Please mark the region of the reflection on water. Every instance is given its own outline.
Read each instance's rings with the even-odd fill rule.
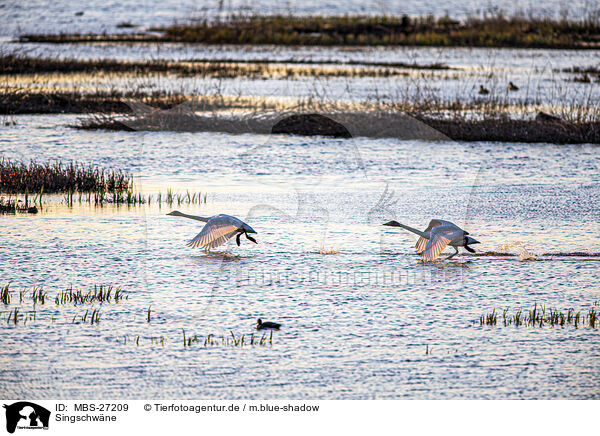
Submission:
[[[207,204],[193,205],[97,208],[61,205],[60,198],[35,216],[1,216],[0,276],[14,291],[40,284],[51,296],[69,286],[88,290],[95,283],[122,286],[129,299],[100,306],[100,322],[93,325],[79,321],[89,307],[55,306],[52,298],[43,306],[25,298],[20,313],[36,317],[17,324],[5,322],[15,303],[0,307],[1,360],[0,387],[7,397],[21,397],[33,391],[43,398],[422,398],[598,398],[600,331],[587,328],[492,328],[472,324],[494,308],[530,308],[536,303],[556,308],[585,310],[600,298],[598,258],[600,244],[598,148],[591,146],[438,143],[359,138],[350,140],[201,133],[80,132],[62,127],[41,128],[48,119],[22,116],[0,136],[3,157],[22,160],[76,160],[134,172],[138,184],[147,192],[174,189],[208,192]],[[452,259],[424,265],[414,251],[415,235],[380,225],[392,219],[423,229],[433,216],[454,221],[481,242],[475,255],[463,254]],[[198,222],[166,216],[173,209],[204,216],[225,213],[239,217],[256,229],[258,245],[231,242],[207,255],[184,244],[201,230]],[[257,317],[283,323],[269,347],[182,347],[182,328],[187,336],[251,334]],[[516,240],[543,262],[519,261],[518,251],[501,252],[497,248]],[[358,150],[365,171],[358,171],[354,149]],[[260,153],[242,155],[260,143],[265,144]],[[321,247],[338,250],[333,256],[319,253]],[[380,202],[387,187],[393,199]],[[165,337],[164,347],[153,339]],[[259,177],[247,168],[261,169]]]

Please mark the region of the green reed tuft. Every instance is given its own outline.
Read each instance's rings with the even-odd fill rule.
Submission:
[[[583,326],[594,328],[598,327],[598,316],[599,312],[595,303],[585,314],[572,308],[562,311],[556,308],[547,308],[546,305],[540,305],[536,302],[533,307],[524,313],[522,308],[517,309],[513,315],[509,315],[509,307],[505,308],[502,313],[502,325],[505,327],[512,325],[516,327],[524,326],[529,327],[538,327],[542,328],[546,326],[552,328],[557,327],[572,326],[576,328]],[[497,316],[494,308],[491,313],[481,315],[479,321],[480,325],[484,325],[493,326],[497,325]]]
[[[68,304],[79,305],[97,302],[101,304],[114,302],[117,303],[128,298],[121,289],[120,287],[107,286],[103,285],[94,285],[94,289],[87,292],[85,292],[79,289],[74,289],[71,287],[58,293],[55,298],[55,305],[61,305]]]
[[[0,289],[0,300],[3,304],[7,305],[10,304],[11,295],[9,289],[10,283],[1,288]]]
[[[184,332],[184,347],[189,347],[195,343],[202,343],[204,347],[236,347],[241,348],[247,346],[272,346],[273,342],[273,334],[272,330],[268,336],[266,332],[259,338],[255,337],[254,333],[251,334],[248,341],[245,334],[237,335],[231,330],[228,335],[217,336],[214,334],[209,334],[205,337],[199,337],[196,335],[186,338]]]

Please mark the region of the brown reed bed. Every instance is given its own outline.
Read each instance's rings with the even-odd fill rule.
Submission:
[[[437,18],[430,16],[413,18],[406,16],[312,16],[273,15],[269,16],[234,14],[228,17],[213,20],[203,19],[151,29],[163,33],[158,35],[146,33],[118,35],[71,34],[47,35],[33,34],[23,35],[18,39],[22,42],[66,43],[113,42],[176,42],[222,44],[316,45],[321,46],[342,45],[357,46],[393,45],[416,46],[433,46],[553,48],[571,49],[596,48],[600,47],[600,24],[594,17],[577,21],[565,19],[510,17],[499,14],[493,16],[473,17],[461,22],[447,16]]]
[[[87,165],[75,162],[66,163],[56,162],[40,164],[33,161],[27,164],[2,158],[0,162],[0,192],[13,193],[37,193],[40,202],[43,194],[65,192],[71,193],[76,192],[131,192],[133,184],[133,177],[118,170],[106,171],[94,165]]]
[[[251,77],[268,77],[277,76],[286,78],[304,76],[341,77],[385,77],[400,74],[406,69],[439,70],[450,70],[449,66],[441,63],[423,64],[399,62],[316,60],[306,60],[288,59],[282,60],[260,59],[196,59],[177,61],[151,60],[147,61],[129,61],[106,59],[81,60],[64,58],[31,57],[15,52],[0,56],[0,74],[11,75],[19,74],[24,75],[55,73],[69,74],[78,73],[96,74],[101,73],[124,73],[138,75],[146,75],[150,73],[165,73],[183,76],[194,76],[220,78]]]
[[[150,93],[112,90],[108,91],[96,90],[91,92],[54,90],[49,91],[33,89],[21,86],[5,86],[0,88],[0,111],[8,115],[43,113],[56,114],[72,113],[77,114],[93,114],[101,119],[107,114],[117,113],[122,114],[130,114],[134,112],[134,108],[141,103],[148,106],[153,110],[159,109],[164,110],[173,109],[183,104],[191,104],[196,111],[208,111],[228,109],[255,110],[277,110],[281,105],[254,97],[218,95],[205,95],[193,96],[161,91]],[[117,130],[124,130],[123,125]]]
[[[463,119],[456,117],[449,119],[440,119],[423,115],[418,115],[414,117],[452,139],[458,141],[486,141],[509,142],[569,144],[591,143],[596,144],[600,143],[600,122],[572,122],[562,121],[548,122],[536,120],[517,120],[506,118],[488,118],[480,120]]]
[[[600,312],[597,310],[598,302],[594,302],[591,308],[586,311],[580,311],[570,308],[565,311],[554,308],[548,308],[544,305],[539,305],[535,303],[533,308],[525,311],[521,308],[517,309],[513,314],[509,314],[509,308],[505,308],[502,312],[501,318],[494,308],[491,312],[481,316],[478,323],[482,326],[492,326],[537,327],[541,328],[546,327],[553,328],[571,326],[575,328],[583,327],[596,328],[600,325]]]
[[[189,98],[182,95],[166,93],[156,93],[148,94],[136,92],[102,91],[97,90],[92,92],[68,91],[42,91],[30,89],[26,87],[6,87],[0,88],[0,111],[8,115],[40,113],[58,114],[67,113],[128,113],[132,111],[125,101],[134,100],[162,109],[168,109],[184,102]]]
[[[284,114],[266,114],[242,115],[235,117],[216,114],[199,115],[191,114],[183,117],[179,114],[155,113],[148,117],[130,118],[126,120],[118,117],[94,117],[82,120],[80,124],[72,127],[86,129],[171,131],[214,131],[232,133],[285,134],[316,135],[344,137],[355,136],[378,137],[396,137],[404,139],[428,138],[433,139],[450,139],[460,141],[487,141],[566,144],[589,143],[600,143],[600,121],[566,121],[541,117],[530,119],[514,119],[500,115],[487,115],[479,119],[465,116],[461,113],[451,113],[446,117],[440,117],[424,112],[413,111],[406,113],[399,112],[395,113],[366,111],[362,113],[350,112],[344,113],[336,112],[300,111],[291,115],[283,125]],[[317,116],[342,120],[341,125],[351,126],[355,129],[350,134],[344,129],[330,129],[322,124],[309,121],[307,117],[297,116],[299,112],[313,118]],[[390,128],[386,122],[396,122],[395,128]]]

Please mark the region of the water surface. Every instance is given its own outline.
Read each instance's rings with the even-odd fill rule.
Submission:
[[[598,398],[600,333],[588,327],[540,328],[480,327],[479,316],[497,308],[530,308],[536,303],[563,309],[588,310],[600,297],[599,151],[595,145],[572,146],[411,141],[357,138],[349,140],[313,137],[157,132],[84,132],[64,127],[75,117],[15,116],[17,125],[3,128],[0,140],[2,157],[27,161],[74,160],[135,173],[137,185],[146,193],[173,190],[207,193],[207,203],[198,205],[93,208],[83,203],[68,207],[59,195],[37,216],[1,216],[0,277],[14,289],[42,285],[51,295],[70,286],[88,289],[96,283],[121,286],[128,294],[127,301],[102,305],[99,325],[76,321],[89,307],[56,307],[53,301],[35,307],[36,319],[17,325],[5,323],[10,307],[0,307],[0,391],[7,397],[22,397],[33,391],[41,398],[160,398],[345,399],[386,398],[435,399]],[[451,260],[424,265],[414,253],[414,234],[380,225],[391,219],[424,228],[431,217],[445,218],[465,227],[480,243],[476,255],[463,254]],[[245,219],[257,232],[257,246],[244,239],[238,248],[233,241],[208,255],[184,246],[202,227],[195,221],[165,215],[173,208],[203,217],[223,212]],[[251,334],[256,317],[284,323],[269,347],[182,347],[183,335]],[[481,255],[518,242],[538,259],[521,261],[518,256]],[[31,315],[34,307],[26,300],[20,310]],[[146,323],[147,307],[152,306],[152,322]],[[164,347],[150,342],[163,335]],[[319,251],[338,251],[325,256]]]

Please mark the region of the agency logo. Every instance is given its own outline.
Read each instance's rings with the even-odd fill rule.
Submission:
[[[50,416],[50,411],[45,408],[34,403],[22,401],[24,402],[17,402],[10,405],[2,405],[6,410],[6,428],[9,433],[14,433],[16,429],[48,429]]]

